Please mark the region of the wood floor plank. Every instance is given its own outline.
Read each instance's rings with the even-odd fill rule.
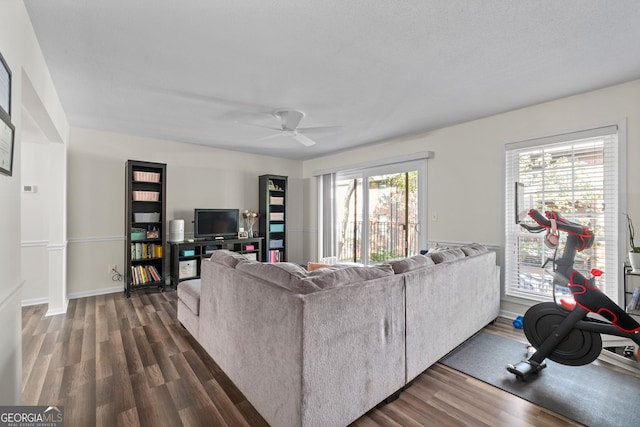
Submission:
[[[85,310],[85,317],[83,318],[82,341],[80,360],[83,361],[91,360],[96,358],[96,352],[97,348],[96,343],[96,320],[94,315]]]
[[[159,366],[161,372],[165,382],[169,382],[180,379],[180,375],[173,363],[170,356],[178,352],[169,352],[164,342],[151,343],[152,352],[153,351]]]
[[[173,292],[135,292],[128,300],[122,292],[70,301],[67,314],[46,317],[47,305],[24,307],[22,311],[23,331],[23,403],[33,405],[65,405],[65,425],[128,426],[267,426],[266,422],[192,336],[181,326],[176,317],[177,295]],[[575,426],[579,425],[557,414],[440,364],[436,364],[414,379],[414,383],[393,402],[378,405],[351,424],[360,427],[431,426]],[[486,328],[487,332],[517,340],[527,343],[521,331],[514,328],[507,319],[501,319]]]
[[[128,370],[126,356],[122,351],[111,355],[110,361],[111,359],[113,373],[112,378],[116,391],[114,394],[114,401],[116,413],[124,412],[132,408],[135,408],[136,404],[134,396],[131,376]]]
[[[117,416],[114,410],[114,404],[105,404],[103,405],[98,405],[96,408],[96,414],[95,427],[110,427],[114,426]],[[130,424],[116,424],[119,425],[132,425]]]
[[[47,353],[46,355],[38,356],[35,361],[32,368],[28,373],[26,379],[23,374],[23,382],[22,397],[24,405],[36,405],[39,400],[43,390],[45,381],[49,368],[52,355]]]
[[[133,336],[137,347],[141,362],[143,367],[147,367],[153,365],[157,365],[157,361],[154,354],[146,335],[143,327],[138,327],[132,329]]]
[[[22,372],[23,384],[26,384],[29,380],[32,372],[34,371],[36,362],[45,338],[45,334],[35,334],[25,339],[23,336],[22,347],[22,353],[24,356],[22,359]]]
[[[119,426],[136,427],[141,426],[140,419],[137,408],[133,407],[125,411],[117,413],[117,425]]]
[[[227,424],[231,426],[237,426],[239,427],[244,426],[249,427],[250,425],[244,418],[238,409],[229,398],[215,379],[211,379],[204,384],[204,388],[219,412]]]

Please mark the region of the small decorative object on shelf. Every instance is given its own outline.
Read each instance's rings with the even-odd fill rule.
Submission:
[[[146,238],[149,239],[158,239],[159,237],[159,232],[155,227],[151,230],[147,230],[146,234]]]
[[[246,224],[248,231],[247,237],[257,237],[257,236],[254,232],[253,227],[259,216],[260,215],[256,212],[252,210],[245,210],[242,214]]]

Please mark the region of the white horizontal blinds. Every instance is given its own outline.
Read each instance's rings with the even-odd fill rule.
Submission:
[[[506,291],[508,295],[538,299],[548,299],[551,295],[551,276],[540,268],[543,262],[554,253],[543,244],[544,233],[536,234],[528,233],[516,224],[514,219],[515,199],[515,181],[523,184],[525,209],[535,208],[541,211],[553,210],[570,220],[585,225],[593,231],[596,237],[593,247],[577,254],[575,267],[587,276],[592,268],[602,269],[606,273],[598,283],[601,289],[613,299],[617,301],[618,217],[618,148],[616,127],[607,127],[506,145],[506,242],[507,246],[505,266]]]

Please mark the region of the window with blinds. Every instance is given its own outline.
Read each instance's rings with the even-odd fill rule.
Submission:
[[[591,248],[578,253],[574,267],[589,277],[591,268],[598,268],[606,273],[598,280],[598,286],[614,301],[618,300],[619,221],[618,130],[613,126],[506,145],[505,160],[505,207],[505,291],[506,295],[537,300],[549,300],[552,296],[552,276],[540,266],[554,253],[544,245],[544,233],[529,233],[515,222],[516,210],[536,209],[542,212],[554,210],[567,219],[584,225],[591,229],[595,236],[595,242]],[[560,255],[567,237],[562,232],[557,254]],[[546,266],[551,269],[551,262]]]

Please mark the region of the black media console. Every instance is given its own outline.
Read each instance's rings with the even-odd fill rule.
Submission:
[[[212,253],[217,250],[224,249],[240,253],[251,259],[262,261],[262,247],[263,237],[255,238],[214,240],[198,240],[191,242],[184,242],[170,243],[170,258],[171,284],[175,289],[181,281],[200,278],[201,272],[201,264],[202,260],[210,257]]]

